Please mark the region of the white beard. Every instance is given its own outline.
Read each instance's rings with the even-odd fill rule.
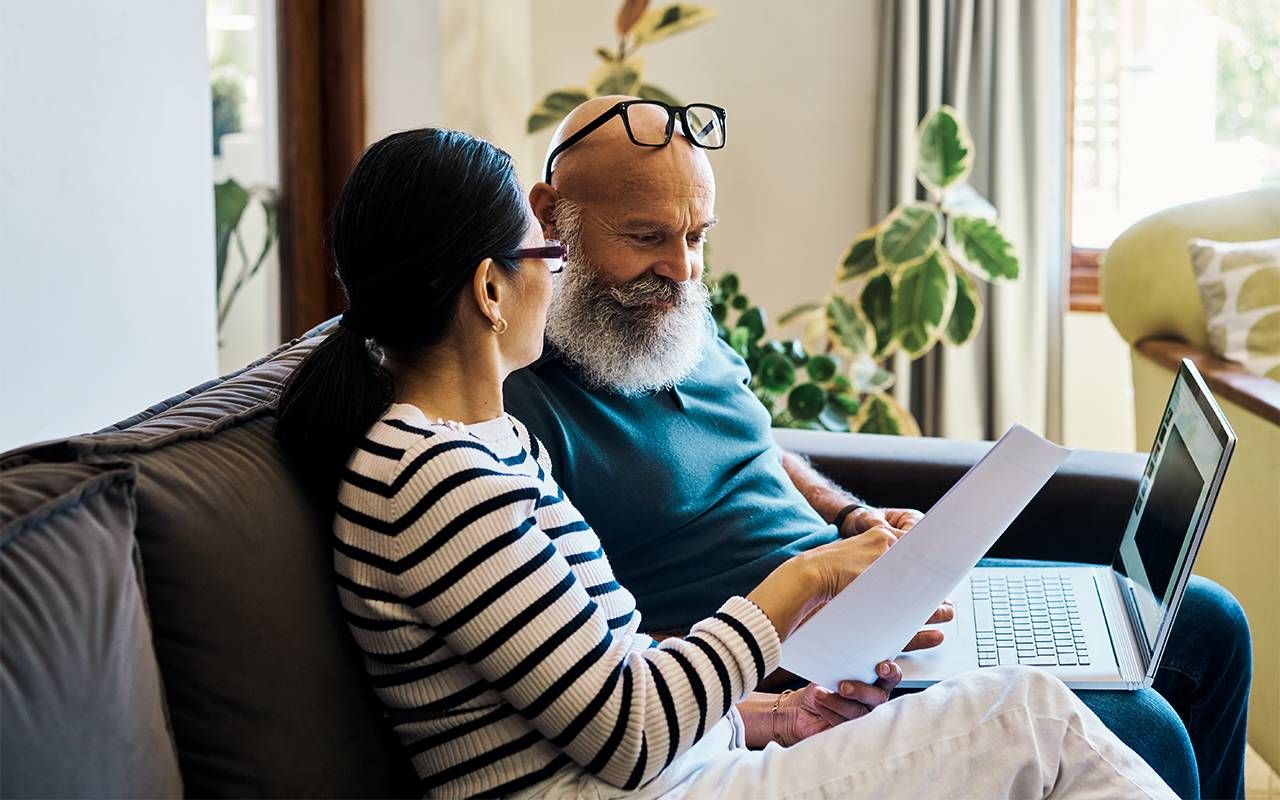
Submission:
[[[690,375],[702,359],[708,339],[709,291],[699,279],[678,283],[649,273],[622,285],[610,284],[585,256],[581,247],[581,208],[574,202],[559,200],[555,209],[555,231],[567,248],[566,270],[557,276],[557,286],[548,312],[546,337],[579,372],[585,384],[594,389],[605,389],[628,396],[668,389]],[[664,301],[674,304],[667,310],[656,305]]]

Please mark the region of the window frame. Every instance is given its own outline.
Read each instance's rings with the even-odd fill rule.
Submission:
[[[1072,209],[1074,178],[1075,87],[1076,78],[1077,0],[1069,0],[1069,11],[1067,24],[1066,89],[1066,140],[1065,229],[1070,252],[1067,299],[1068,310],[1074,312],[1103,312],[1100,290],[1100,263],[1103,249],[1077,247],[1072,240]]]

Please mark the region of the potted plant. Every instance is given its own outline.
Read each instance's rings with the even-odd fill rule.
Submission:
[[[534,108],[527,119],[527,131],[532,133],[557,124],[574,108],[592,97],[621,94],[663,102],[673,106],[684,105],[665,90],[643,81],[644,60],[636,53],[650,45],[697,26],[713,18],[715,13],[702,7],[686,3],[676,3],[652,10],[648,10],[649,0],[625,0],[620,7],[615,26],[619,41],[615,50],[599,47],[594,51],[603,63],[588,77],[585,87],[560,88],[548,93]]]
[[[820,301],[803,304],[784,313],[778,323],[802,322],[804,337],[788,342],[765,339],[766,313],[742,294],[738,276],[728,273],[709,281],[713,294],[713,311],[722,337],[744,357],[752,371],[751,387],[773,415],[777,426],[897,434],[919,434],[918,426],[909,411],[887,392],[894,380],[883,364],[898,351],[915,360],[943,341],[955,347],[969,342],[981,326],[983,308],[976,281],[1014,281],[1020,273],[1020,261],[996,220],[996,209],[964,181],[972,169],[973,140],[953,108],[943,105],[924,118],[917,130],[917,176],[927,199],[901,204],[879,223],[857,235],[837,266],[831,291]]]

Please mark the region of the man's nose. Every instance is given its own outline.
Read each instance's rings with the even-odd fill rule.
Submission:
[[[700,278],[702,269],[700,254],[681,242],[681,246],[663,254],[662,258],[653,267],[653,273],[679,283]]]

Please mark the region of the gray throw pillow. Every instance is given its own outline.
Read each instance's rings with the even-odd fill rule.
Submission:
[[[63,441],[52,455],[85,463],[126,461],[138,468],[136,536],[143,562],[155,642],[186,791],[196,797],[391,797],[417,794],[413,771],[368,683],[358,651],[345,625],[333,577],[332,498],[309,496],[286,460],[274,437],[274,401],[284,379],[316,342],[304,341],[285,348],[245,370],[180,395],[107,430]],[[49,447],[32,455],[50,457]]]
[[[134,468],[128,465],[24,464],[0,472],[0,700],[0,797],[181,797],[183,788],[175,751],[168,728],[162,690],[140,579],[135,541]]]

